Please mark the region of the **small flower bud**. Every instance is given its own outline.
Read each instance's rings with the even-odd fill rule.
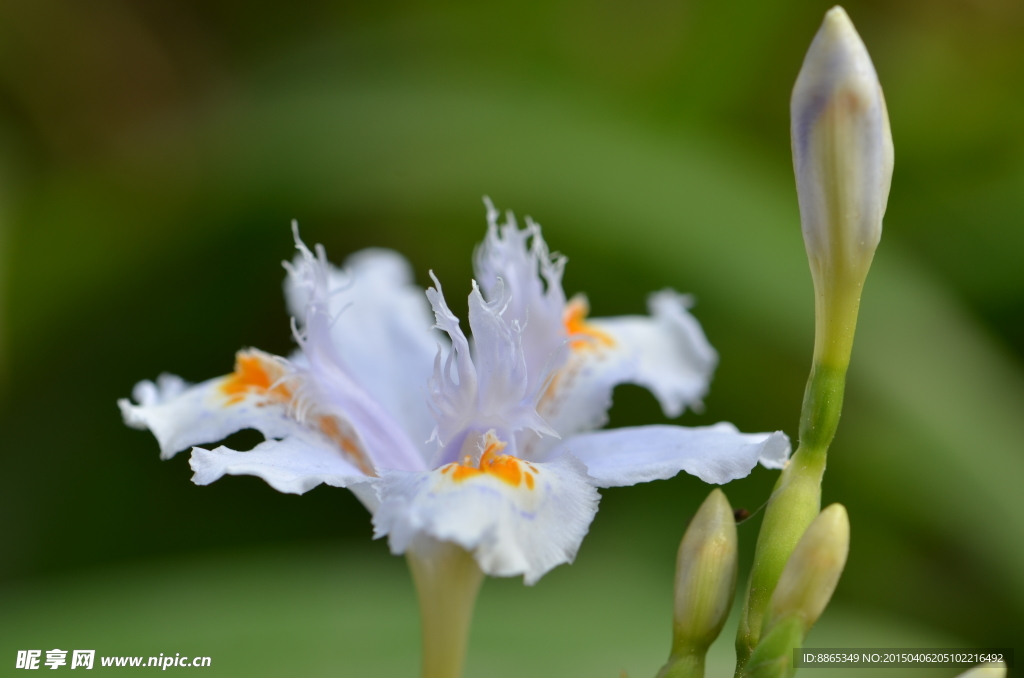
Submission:
[[[703,674],[703,662],[707,650],[720,633],[729,614],[735,591],[737,572],[737,533],[734,513],[724,493],[719,489],[714,489],[703,503],[689,525],[678,550],[675,583],[675,599],[672,648],[670,660],[659,675],[663,677],[679,677]]]
[[[885,102],[876,73],[867,51],[846,12],[838,6],[829,10],[807,53],[792,94],[791,105],[792,145],[803,233],[819,293],[829,277],[852,278],[851,282],[861,283],[878,244],[892,176],[893,146]]]
[[[781,620],[792,618],[799,619],[804,636],[821,615],[830,600],[845,566],[849,548],[850,529],[847,511],[841,504],[833,504],[821,512],[806,530],[786,564],[771,598],[765,629],[767,634]]]
[[[1005,663],[1001,662],[982,664],[972,668],[965,672],[957,676],[957,678],[1005,678],[1007,673],[1007,667]]]

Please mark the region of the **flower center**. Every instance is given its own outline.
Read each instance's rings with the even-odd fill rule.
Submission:
[[[489,475],[517,488],[525,482],[526,488],[532,490],[535,486],[535,477],[539,473],[534,465],[510,455],[500,454],[508,445],[496,437],[493,430],[484,435],[484,448],[477,465],[473,465],[470,455],[466,455],[461,463],[450,463],[441,468],[442,475],[451,472],[451,477],[454,482],[460,482],[483,475]]]

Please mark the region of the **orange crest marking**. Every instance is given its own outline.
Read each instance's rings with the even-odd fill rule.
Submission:
[[[567,303],[563,316],[563,322],[567,333],[570,337],[580,337],[570,340],[570,347],[576,351],[601,347],[613,347],[617,343],[610,335],[586,322],[586,318],[589,313],[589,305],[585,297],[581,295],[576,295]]]
[[[254,349],[236,353],[235,371],[226,377],[219,390],[227,397],[226,405],[230,406],[241,402],[252,393],[266,399],[256,405],[260,406],[270,403],[289,404],[294,394],[292,388],[287,384],[285,368],[270,356]],[[358,441],[358,436],[345,421],[333,415],[314,414],[307,422],[331,441],[342,453],[349,460],[368,476],[376,476],[373,465]]]
[[[291,389],[283,383],[279,383],[285,375],[284,368],[268,356],[256,351],[241,351],[236,354],[235,371],[228,376],[220,388],[223,393],[228,396],[227,404],[232,405],[242,401],[249,394],[265,395],[278,402],[289,402],[292,396]]]
[[[535,477],[538,472],[534,465],[510,455],[499,454],[508,444],[499,440],[492,432],[488,432],[484,439],[485,447],[477,466],[473,466],[468,456],[460,463],[451,463],[441,469],[442,475],[452,471],[451,479],[455,482],[461,482],[471,478],[483,475],[490,475],[516,488],[524,483],[528,489],[533,490],[535,486]]]

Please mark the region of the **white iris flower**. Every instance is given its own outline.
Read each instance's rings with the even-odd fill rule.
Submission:
[[[372,513],[376,537],[387,536],[392,552],[402,554],[421,538],[456,544],[472,554],[484,573],[496,576],[523,575],[528,585],[559,564],[572,561],[597,510],[600,488],[668,478],[683,470],[718,485],[747,475],[757,463],[779,469],[789,457],[790,443],[783,433],[742,434],[729,423],[697,428],[662,425],[594,431],[605,423],[614,385],[629,382],[650,388],[669,417],[701,402],[718,357],[687,308],[690,300],[671,291],[656,292],[649,300],[651,315],[588,320],[585,298],[566,300],[561,283],[565,258],[551,256],[535,222],[520,230],[510,213],[505,224],[488,201],[488,233],[475,258],[476,276],[469,299],[470,341],[447,306],[438,280],[425,294],[413,284],[409,264],[395,252],[370,248],[352,255],[340,271],[328,263],[322,246],[311,252],[295,234],[299,254],[287,268],[286,292],[300,349],[289,360],[251,349],[237,353],[234,373],[191,386],[171,375],[136,385],[133,402],[119,401],[126,424],[154,432],[163,458],[251,427],[267,438],[250,451],[192,448],[193,482],[204,486],[226,475],[258,475],[278,491],[302,494],[321,483],[351,489]]]

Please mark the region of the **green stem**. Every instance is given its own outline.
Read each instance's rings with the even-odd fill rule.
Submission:
[[[791,678],[795,673],[793,662],[794,650],[802,645],[804,635],[799,620],[795,618],[782,619],[770,630],[759,644],[750,659],[747,671],[748,678]]]
[[[416,588],[420,605],[422,629],[422,678],[458,678],[462,675],[472,615],[478,591],[484,576],[471,554],[454,544],[420,539],[406,555]]]
[[[813,365],[805,390],[803,407],[799,431],[800,450],[813,450],[807,454],[819,455],[824,458],[837,429],[843,403],[847,363],[843,363],[841,367],[834,367],[817,362]]]
[[[737,661],[736,678],[743,676],[746,664],[758,642],[767,606],[783,569],[801,536],[820,511],[821,481],[825,466],[825,451],[800,447],[780,476],[767,507],[755,550],[754,562],[747,591],[747,598],[741,619],[736,642]]]
[[[659,671],[656,678],[704,678],[706,647],[704,651],[690,652],[671,656],[668,663]]]
[[[820,511],[821,483],[826,464],[827,451],[837,429],[843,402],[845,383],[859,308],[861,283],[816,287],[816,328],[814,360],[805,390],[799,430],[799,447],[779,478],[767,505],[759,534],[744,607],[736,640],[737,664],[735,678],[743,678],[748,661],[760,638],[766,608],[783,569],[801,536]]]
[[[801,536],[820,511],[822,477],[826,466],[827,449],[836,432],[842,407],[848,352],[841,368],[816,362],[812,368],[805,391],[800,428],[800,446],[780,476],[769,500],[755,550],[755,556],[736,642],[737,660],[736,677],[743,677],[746,664],[760,637],[764,614],[780,575]]]

